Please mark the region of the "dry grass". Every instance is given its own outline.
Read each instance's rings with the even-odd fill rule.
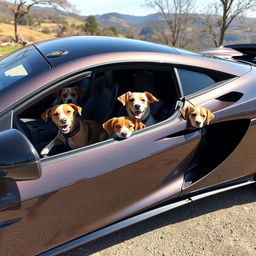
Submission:
[[[18,28],[19,34],[24,40],[29,42],[31,43],[46,40],[54,38],[55,36],[51,34],[47,34],[40,32],[28,27],[29,26],[19,26]],[[13,25],[10,24],[0,23],[0,42],[5,42],[10,41],[10,37],[14,37],[14,32]]]

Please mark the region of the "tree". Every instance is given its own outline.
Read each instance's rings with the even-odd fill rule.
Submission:
[[[100,28],[98,23],[95,17],[96,16],[88,16],[86,19],[84,27],[85,32],[89,34],[90,35],[97,35],[99,32]]]
[[[215,47],[219,47],[219,46],[223,45],[224,40],[226,32],[234,25],[233,28],[234,29],[240,24],[239,20],[249,11],[255,10],[255,6],[256,2],[255,0],[218,0],[208,7],[208,13],[202,20],[202,22],[206,27],[205,31],[207,32],[214,43]]]
[[[184,47],[188,42],[186,39],[186,35],[190,28],[194,20],[191,14],[194,9],[194,0],[146,0],[146,5],[150,7],[155,9],[161,16],[167,24],[169,29],[170,38],[169,42],[174,46]]]
[[[2,1],[1,0],[0,5],[5,7],[10,11],[13,16],[14,26],[14,39],[12,39],[16,42],[20,42],[20,38],[18,32],[18,25],[24,15],[28,14],[30,10],[30,8],[36,5],[49,5],[57,7],[68,8],[66,7],[71,7],[71,4],[66,0],[18,0],[14,0],[12,1]]]

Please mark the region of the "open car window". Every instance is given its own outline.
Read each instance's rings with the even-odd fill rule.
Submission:
[[[51,117],[47,120],[42,120],[41,115],[47,109],[62,103],[63,97],[59,96],[67,96],[66,93],[60,93],[63,89],[70,88],[77,88],[81,93],[77,102],[71,102],[81,107],[81,113],[77,114],[77,117],[82,120],[91,120],[95,121],[101,125],[113,117],[128,116],[126,109],[117,98],[129,91],[134,92],[148,92],[155,96],[158,100],[150,105],[150,114],[153,118],[155,123],[159,123],[169,118],[175,112],[176,102],[180,97],[180,93],[177,88],[173,73],[169,66],[159,70],[153,67],[147,68],[143,67],[127,67],[111,67],[111,69],[96,69],[92,71],[91,76],[72,83],[67,84],[44,96],[41,100],[36,102],[23,110],[15,117],[13,126],[23,131],[30,140],[40,155],[41,150],[55,138],[59,128],[52,122]],[[70,145],[57,145],[48,155],[54,155],[71,150]],[[108,135],[107,139],[114,138]],[[147,125],[147,127],[153,125],[154,123]]]

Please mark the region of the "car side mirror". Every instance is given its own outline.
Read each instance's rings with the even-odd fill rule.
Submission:
[[[41,166],[39,162],[40,159],[38,154],[34,147],[24,134],[15,129],[7,130],[0,133],[0,179],[9,178],[16,180],[29,180],[36,179],[40,178],[41,174]]]

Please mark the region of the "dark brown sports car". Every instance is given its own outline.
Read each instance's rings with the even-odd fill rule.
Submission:
[[[212,58],[184,50],[136,40],[104,37],[73,37],[42,42],[30,45],[0,60],[0,173],[1,177],[0,196],[0,255],[56,255],[104,235],[163,212],[207,196],[227,190],[254,183],[256,170],[256,68],[250,65]],[[151,114],[157,122],[144,129],[136,132],[129,138],[121,140],[110,138],[88,146],[73,150],[60,145],[55,147],[48,157],[40,158],[40,151],[56,136],[57,128],[53,123],[41,120],[40,115],[55,102],[55,92],[62,87],[80,87],[84,92],[78,103],[83,109],[83,118],[104,122],[112,117],[119,116],[122,111],[122,105],[116,98],[128,91],[142,92],[148,91],[160,100],[151,104]],[[212,122],[201,129],[193,128],[181,117],[180,109],[189,105],[202,106],[211,110],[215,116]]]

